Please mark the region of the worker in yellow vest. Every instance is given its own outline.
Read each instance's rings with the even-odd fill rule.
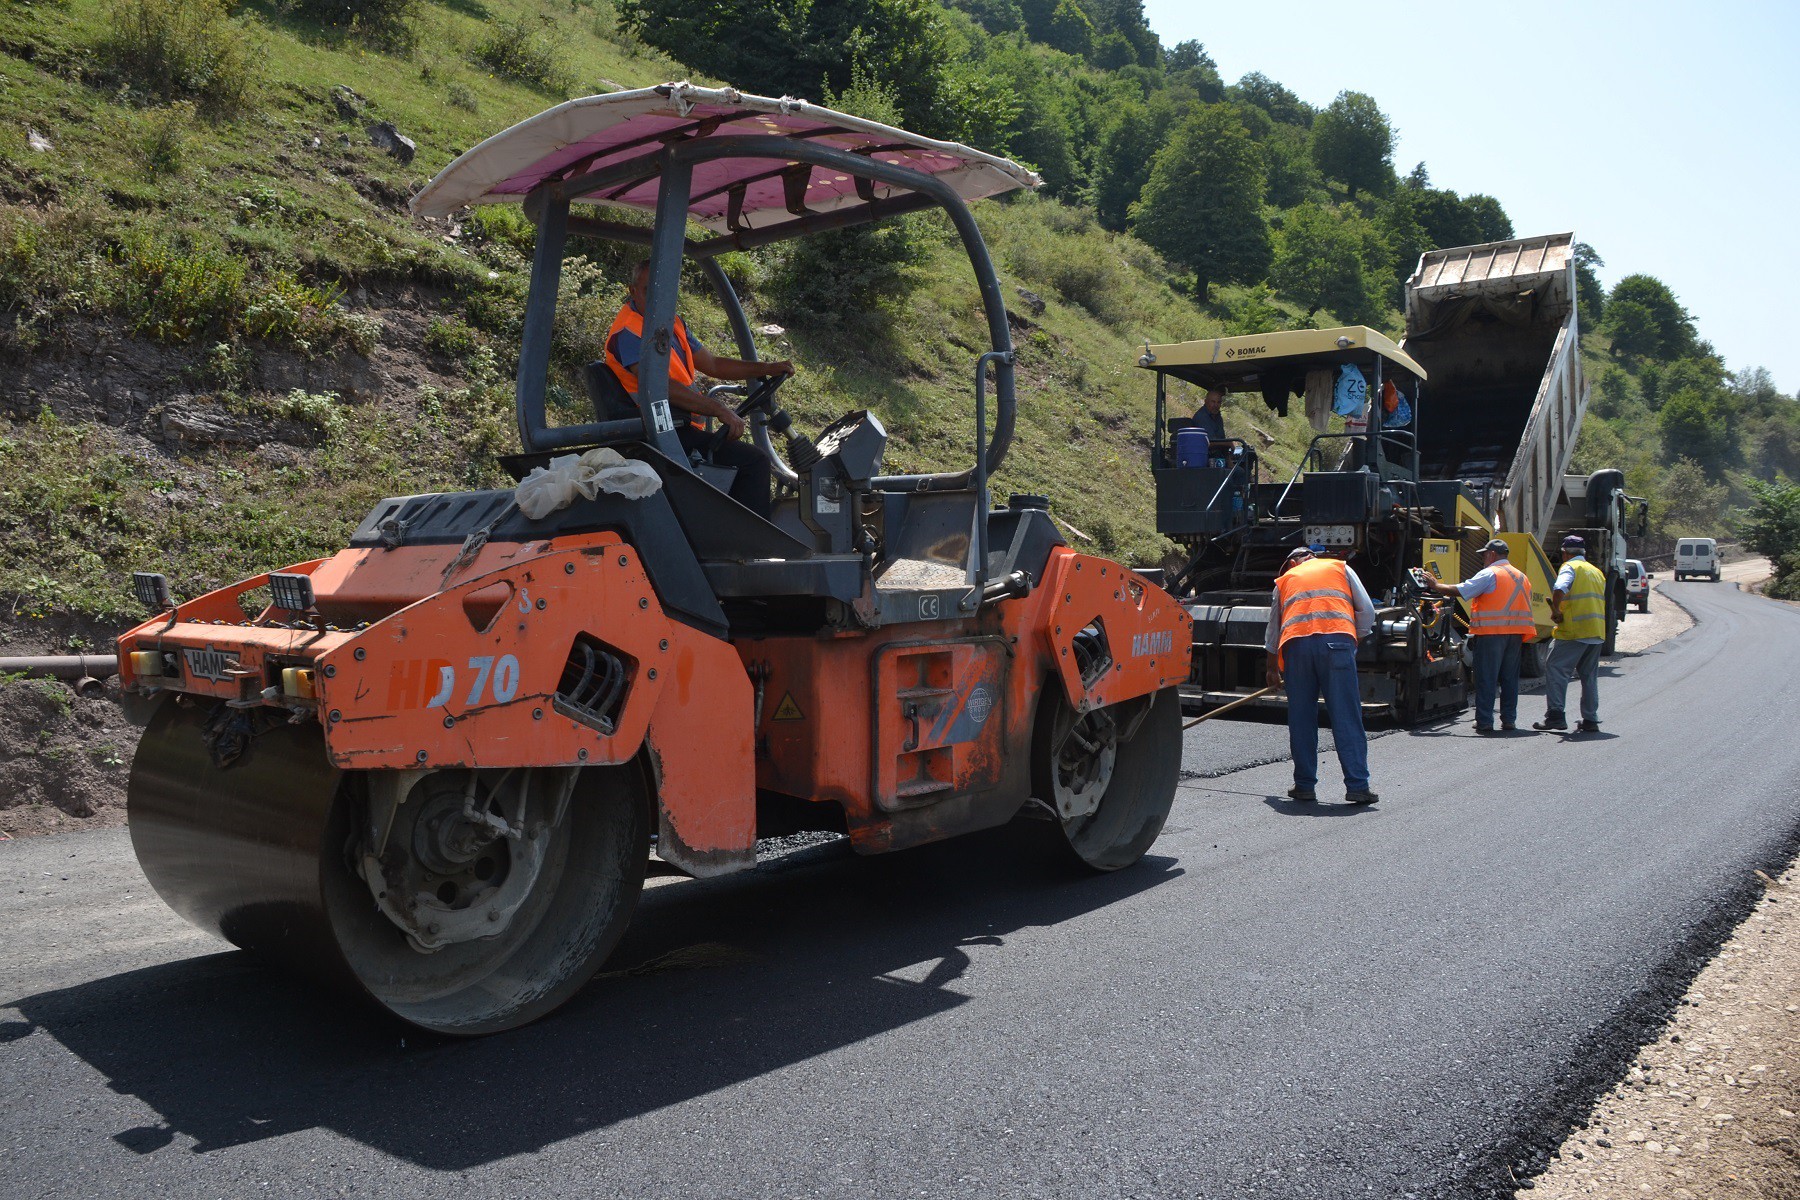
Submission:
[[[1318,767],[1318,702],[1324,699],[1345,784],[1347,802],[1358,805],[1374,804],[1379,798],[1371,789],[1356,662],[1357,642],[1373,630],[1374,607],[1358,577],[1343,561],[1326,557],[1324,546],[1292,550],[1274,584],[1265,642],[1267,657],[1266,681],[1272,688],[1286,682],[1288,722],[1295,784],[1287,795],[1297,802],[1315,801]]]
[[[688,329],[679,314],[672,322],[669,357],[668,397],[670,406],[686,418],[676,431],[683,448],[691,452],[706,447],[711,440],[704,425],[708,417],[719,420],[726,430],[725,441],[711,453],[715,464],[737,470],[730,490],[732,497],[766,519],[771,514],[770,466],[761,449],[738,441],[747,425],[731,405],[696,388],[697,377],[702,374],[718,380],[739,381],[794,373],[790,361],[750,361],[712,354]],[[649,270],[647,260],[634,269],[628,298],[609,329],[605,344],[605,364],[626,392],[636,398]]]
[[[1546,715],[1532,727],[1541,731],[1568,731],[1565,710],[1566,693],[1571,676],[1581,679],[1581,717],[1574,732],[1599,733],[1597,677],[1606,624],[1607,586],[1603,573],[1585,560],[1585,540],[1578,535],[1570,535],[1563,540],[1564,561],[1556,581],[1550,602],[1554,622],[1554,642],[1546,666]]]
[[[1520,670],[1523,645],[1535,640],[1536,628],[1531,606],[1531,585],[1526,575],[1510,564],[1508,543],[1496,537],[1483,547],[1483,569],[1455,586],[1427,578],[1420,581],[1429,590],[1443,596],[1459,596],[1469,603],[1475,682],[1475,730],[1480,735],[1495,734],[1494,713],[1497,697],[1501,731],[1516,730]]]

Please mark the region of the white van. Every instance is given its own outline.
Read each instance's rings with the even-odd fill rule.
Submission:
[[[1678,540],[1673,569],[1674,578],[1679,581],[1689,577],[1705,577],[1715,582],[1720,579],[1720,559],[1715,538],[1682,538]]]

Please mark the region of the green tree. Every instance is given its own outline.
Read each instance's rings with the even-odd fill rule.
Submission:
[[[1312,149],[1314,161],[1325,176],[1343,182],[1353,195],[1359,191],[1379,196],[1389,193],[1393,184],[1392,156],[1394,133],[1391,125],[1372,97],[1362,93],[1344,91],[1314,119]]]
[[[1652,497],[1652,516],[1657,531],[1666,537],[1695,536],[1717,536],[1725,531],[1725,509],[1729,490],[1723,483],[1714,483],[1700,464],[1691,458],[1682,458],[1675,461],[1660,480],[1657,495]]]
[[[1800,599],[1800,484],[1774,485],[1760,481],[1752,481],[1749,486],[1753,500],[1740,525],[1740,534],[1746,546],[1768,557],[1775,566],[1775,579],[1767,588],[1768,593],[1779,598]]]
[[[1473,221],[1478,234],[1477,243],[1505,241],[1514,237],[1514,228],[1499,201],[1493,197],[1481,194],[1471,194],[1461,201]]]
[[[1647,306],[1636,300],[1625,298],[1614,298],[1605,304],[1605,318],[1601,327],[1611,342],[1611,350],[1615,357],[1650,358],[1659,355],[1662,343],[1660,329],[1654,315]]]
[[[1233,97],[1255,105],[1265,111],[1275,122],[1310,128],[1316,120],[1314,110],[1289,89],[1259,72],[1252,72],[1241,78],[1232,90]]]
[[[1308,134],[1304,129],[1288,124],[1274,124],[1260,143],[1266,166],[1268,203],[1280,208],[1290,208],[1309,199],[1325,197],[1323,180],[1311,158]]]
[[[1349,205],[1329,206],[1308,202],[1287,213],[1275,238],[1275,252],[1268,279],[1280,294],[1314,311],[1323,308],[1352,323],[1377,323],[1385,307],[1393,270],[1388,248],[1378,228]]]
[[[1388,199],[1377,207],[1374,218],[1387,245],[1392,263],[1392,297],[1395,303],[1403,302],[1403,288],[1422,254],[1438,247],[1439,243],[1432,237],[1419,215],[1422,202],[1430,196],[1429,190],[1409,184],[1397,188]],[[1420,169],[1416,167],[1414,175],[1420,175]]]
[[[1608,315],[1603,327],[1613,341],[1615,353],[1672,361],[1694,352],[1698,347],[1698,340],[1691,317],[1666,285],[1650,275],[1633,274],[1618,280],[1606,301]],[[1619,305],[1629,306],[1621,314]]]
[[[1714,476],[1739,458],[1735,411],[1717,394],[1692,386],[1673,392],[1658,414],[1659,427],[1665,457],[1672,461],[1685,457],[1695,459]]]
[[[1094,167],[1094,204],[1101,225],[1116,231],[1124,231],[1128,225],[1131,207],[1137,200],[1150,175],[1150,164],[1157,148],[1155,124],[1149,110],[1142,104],[1128,103],[1120,106],[1118,120],[1102,138]]]
[[[1024,29],[1025,20],[1018,0],[957,0],[957,7],[968,14],[989,34],[1004,34]]]
[[[1591,404],[1591,410],[1595,415],[1610,419],[1623,415],[1631,401],[1634,388],[1630,376],[1624,371],[1616,367],[1606,367],[1600,375]]]
[[[1583,324],[1593,328],[1599,328],[1604,316],[1605,302],[1605,292],[1596,273],[1596,268],[1604,267],[1604,261],[1592,247],[1586,243],[1576,242],[1572,248],[1572,255],[1575,265],[1577,284],[1577,302]]]
[[[1027,44],[997,40],[989,45],[979,67],[986,78],[1012,101],[1014,116],[1004,129],[1004,151],[1036,168],[1043,175],[1047,190],[1060,197],[1074,194],[1083,185],[1082,166],[1071,143],[1074,123],[1072,89],[1061,72],[1049,69],[1048,64],[1068,61],[1047,50]]]
[[[867,75],[899,96],[906,126],[934,136],[959,137],[983,119],[965,112],[965,104],[1005,102],[1005,98],[964,73],[960,55],[953,53],[949,15],[932,0],[820,0],[795,5],[784,0],[713,0],[698,4],[683,0],[619,0],[618,16],[622,27],[698,71],[728,80],[753,81],[756,92],[805,96],[850,88],[852,71],[860,65]]]
[[[1052,48],[1084,58],[1090,55],[1094,49],[1095,31],[1091,20],[1077,0],[1059,0],[1049,17],[1042,40]]]
[[[1269,229],[1262,210],[1266,184],[1263,158],[1230,104],[1199,106],[1187,116],[1153,160],[1150,177],[1132,214],[1132,231],[1165,256],[1195,272],[1197,293],[1204,297],[1209,284],[1259,279],[1269,267]]]
[[[1216,64],[1206,52],[1201,42],[1191,39],[1179,43],[1166,53],[1164,66],[1167,71],[1174,72],[1202,68],[1216,70]]]

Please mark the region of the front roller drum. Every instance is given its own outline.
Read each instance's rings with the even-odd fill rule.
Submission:
[[[1052,841],[1064,856],[1092,870],[1111,871],[1135,864],[1160,834],[1171,810],[1180,775],[1182,740],[1179,688],[1169,687],[1146,696],[1077,714],[1056,691],[1051,691],[1037,723],[1032,756],[1034,797],[1052,809]]]
[[[341,772],[330,766],[317,724],[289,725],[282,714],[165,700],[146,728],[132,768],[127,807],[134,850],[146,877],[167,903],[190,922],[301,973],[359,992],[404,1021],[439,1034],[476,1035],[517,1027],[557,1007],[589,980],[623,935],[641,890],[648,853],[648,787],[637,766],[562,769]]]

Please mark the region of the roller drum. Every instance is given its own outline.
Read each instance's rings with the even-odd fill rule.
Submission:
[[[318,724],[287,725],[284,714],[164,700],[147,726],[133,766],[129,795],[130,830],[138,862],[157,893],[188,921],[299,973],[361,993],[404,1021],[438,1033],[475,1036],[521,1025],[560,1005],[593,975],[624,933],[641,889],[648,852],[649,787],[637,765],[558,771],[450,771],[381,776],[332,768]],[[373,833],[370,796],[395,779],[404,779],[385,840]]]

